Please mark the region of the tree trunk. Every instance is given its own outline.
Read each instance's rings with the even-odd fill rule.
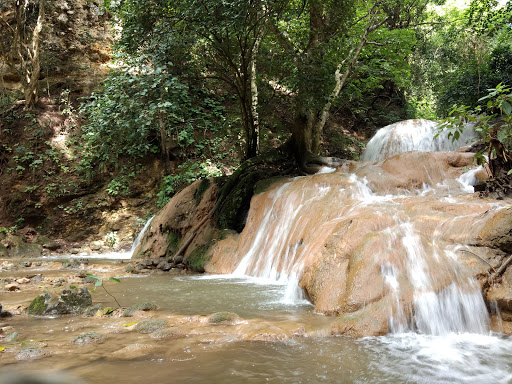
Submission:
[[[160,113],[159,118],[159,127],[160,131],[161,143],[162,156],[164,161],[165,171],[165,175],[169,175],[170,173],[170,169],[169,150],[167,144],[167,137],[165,129],[165,125],[162,113]]]
[[[9,31],[12,37],[12,40],[8,52],[1,46],[0,51],[11,71],[20,75],[25,99],[25,109],[33,109],[38,100],[39,93],[40,59],[40,49],[41,33],[43,28],[45,15],[44,0],[40,0],[39,4],[37,21],[33,29],[27,24],[27,10],[28,2],[17,1],[15,5],[16,15],[16,26],[12,27],[7,21],[0,16],[0,20]]]
[[[249,152],[253,157],[258,155],[260,147],[260,132],[258,108],[258,89],[256,81],[256,57],[261,41],[261,37],[258,37],[255,42],[252,52],[250,64],[250,94],[251,98],[250,117],[250,123],[251,139],[249,145]]]
[[[31,41],[23,42],[19,40],[23,47],[20,47],[20,50],[24,49],[28,57],[28,61],[22,60],[22,83],[24,88],[25,104],[25,109],[33,109],[38,100],[39,94],[39,85],[38,83],[40,75],[40,36],[44,22],[45,13],[43,0],[39,1],[39,10],[37,22],[32,35]]]

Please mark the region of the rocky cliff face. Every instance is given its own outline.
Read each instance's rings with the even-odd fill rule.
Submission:
[[[108,14],[101,10],[99,1],[75,0],[58,0],[47,2],[41,41],[41,70],[40,83],[41,95],[54,95],[65,89],[77,94],[89,94],[106,73],[105,63],[110,59],[113,37]],[[2,79],[1,88],[8,91],[18,91],[21,86],[19,75],[11,71],[6,64],[3,57],[0,57],[0,75]],[[12,10],[5,8],[2,16],[8,20],[14,17]],[[8,32],[3,25],[3,39],[7,37]]]
[[[105,180],[100,177],[88,179],[74,170],[80,160],[79,137],[82,121],[77,109],[81,97],[89,95],[107,73],[114,39],[110,16],[101,9],[100,1],[82,0],[57,0],[46,2],[45,18],[41,41],[41,75],[39,80],[40,98],[34,110],[26,112],[20,102],[12,104],[13,100],[23,99],[20,77],[7,66],[4,57],[0,57],[0,181],[0,226],[5,234],[29,226],[31,231],[59,240],[57,249],[74,248],[90,253],[89,243],[93,241],[104,243],[105,236],[115,234],[115,248],[129,247],[154,203],[156,182],[160,174],[159,163],[149,159],[143,164],[148,172],[133,182],[130,195],[120,198],[109,195],[105,190]],[[10,257],[18,254],[16,243],[32,245],[45,245],[36,236],[28,237],[18,233],[18,241],[2,238],[3,255]],[[14,15],[8,4],[0,5],[1,16],[12,23]],[[9,38],[5,24],[1,24],[0,40]],[[39,255],[47,249],[39,247]]]

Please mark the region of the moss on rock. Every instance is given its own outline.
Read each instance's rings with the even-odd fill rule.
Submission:
[[[156,310],[158,307],[155,303],[151,302],[143,302],[145,303],[136,304],[127,309],[123,312],[123,317],[131,317],[137,311],[147,311]]]
[[[169,231],[167,235],[166,244],[167,242],[167,250],[166,252],[167,256],[172,256],[178,250],[182,239],[179,233],[173,231]]]
[[[255,195],[263,193],[270,189],[271,186],[277,183],[282,182],[288,179],[287,177],[280,176],[277,176],[265,179],[264,179],[257,182],[254,187],[254,193]]]
[[[29,306],[27,312],[29,315],[36,316],[43,315],[49,306],[46,303],[45,297],[46,296],[40,295],[33,300]]]
[[[151,333],[158,330],[166,327],[167,325],[166,321],[159,319],[146,319],[139,322],[136,327],[136,330],[140,333],[146,334]]]
[[[97,343],[104,341],[105,337],[105,336],[95,332],[89,332],[82,334],[75,337],[71,342],[74,344],[82,345],[86,344]]]
[[[211,243],[195,248],[188,257],[186,261],[188,268],[193,271],[197,272],[201,272],[201,273],[205,271],[205,265],[210,259],[209,255],[209,251],[211,247]]]
[[[194,197],[196,205],[197,206],[199,205],[205,192],[207,191],[211,184],[211,181],[208,179],[202,179],[195,193]]]
[[[233,325],[234,324],[239,320],[239,316],[235,313],[231,312],[218,312],[211,315],[208,321],[211,324]]]

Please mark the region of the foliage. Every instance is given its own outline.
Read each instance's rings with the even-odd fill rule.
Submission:
[[[510,158],[510,150],[512,147],[512,89],[500,83],[494,88],[488,90],[488,94],[478,101],[486,102],[484,109],[480,105],[473,109],[469,106],[453,106],[440,128],[450,130],[449,136],[454,140],[458,140],[462,132],[466,127],[465,122],[472,122],[475,126],[475,131],[477,131],[486,145],[485,151],[480,152],[475,155],[475,159],[478,164],[483,165],[489,161],[491,174],[497,178],[499,170],[494,167],[492,163],[492,159],[497,159],[503,162],[504,166],[512,166],[512,158]],[[512,169],[506,169],[508,175],[512,174]],[[487,159],[483,156],[487,154]]]
[[[102,287],[107,294],[113,298],[118,306],[118,307],[122,307],[121,306],[117,300],[113,295],[109,293],[105,287],[104,282],[102,278],[92,274],[86,274],[86,276],[94,280],[95,280],[95,285],[92,291],[95,291],[97,287]],[[119,279],[113,277],[109,277],[108,281],[109,280],[113,281],[117,283],[121,283]]]
[[[408,99],[412,102],[411,108],[418,107],[413,115],[432,118],[446,115],[454,104],[469,105],[473,108],[477,106],[486,89],[493,88],[500,82],[510,84],[512,30],[508,27],[512,17],[512,3],[500,6],[496,0],[472,0],[462,9],[454,6],[434,9],[429,13],[426,22],[417,28],[417,42],[411,60],[415,87],[408,89]]]
[[[179,166],[180,172],[176,174],[169,175],[163,178],[158,196],[158,206],[160,207],[164,206],[175,193],[182,187],[193,182],[194,181],[202,178],[217,177],[222,175],[220,169],[208,159],[201,162],[188,161]]]
[[[174,193],[181,184],[213,173],[208,171],[215,162],[228,158],[233,154],[233,148],[228,147],[222,137],[229,136],[230,124],[218,97],[195,86],[187,86],[173,73],[174,67],[170,62],[157,67],[148,59],[140,56],[137,60],[119,61],[120,68],[112,72],[103,83],[102,88],[81,105],[81,110],[88,119],[88,124],[83,127],[83,157],[80,163],[80,169],[90,177],[98,170],[111,170],[119,172],[110,181],[106,190],[111,196],[128,195],[131,182],[143,169],[139,163],[147,156],[159,153],[168,167],[169,157],[182,161],[187,158],[186,164],[180,167],[178,175],[171,174],[165,175],[160,200],[162,202]],[[120,56],[119,60],[127,57]]]
[[[111,232],[106,235],[105,236],[105,243],[110,247],[114,247],[117,241],[117,233],[118,232],[115,231]]]
[[[101,167],[116,166],[121,158],[127,156],[133,159],[140,159],[150,153],[157,153],[160,142],[159,127],[162,122],[165,126],[167,133],[180,143],[180,134],[184,124],[185,110],[190,107],[190,99],[187,92],[187,87],[171,74],[166,66],[152,67],[139,60],[111,72],[102,85],[101,89],[93,94],[86,103],[82,104],[81,111],[88,118],[89,123],[83,127],[84,151],[85,158],[81,164],[84,169],[92,170],[97,160]]]

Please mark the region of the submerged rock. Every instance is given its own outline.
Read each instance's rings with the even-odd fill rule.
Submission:
[[[105,336],[95,332],[88,332],[86,333],[85,333],[75,337],[71,342],[71,343],[81,345],[95,343],[103,342],[105,340]]]
[[[157,331],[150,333],[150,337],[155,339],[176,338],[185,337],[186,333],[181,329],[180,328],[172,327],[173,328],[168,328],[156,330]]]
[[[50,355],[50,353],[42,348],[38,348],[30,347],[28,348],[22,349],[16,356],[16,360],[22,361],[38,359],[46,357]]]
[[[239,316],[235,313],[231,312],[218,312],[213,314],[209,317],[208,321],[210,324],[227,325],[233,325],[239,320]]]
[[[127,309],[123,312],[123,316],[126,317],[131,317],[137,311],[149,311],[156,310],[158,307],[155,303],[151,302],[143,302],[145,303],[136,304]]]
[[[101,310],[103,309],[103,305],[99,303],[93,306],[91,306],[84,311],[84,316],[88,317],[92,317],[97,315],[99,312],[101,315]]]
[[[146,319],[141,321],[137,324],[136,329],[139,333],[147,334],[166,327],[167,326],[167,322],[163,320],[159,319],[154,319],[150,318],[152,319]]]

